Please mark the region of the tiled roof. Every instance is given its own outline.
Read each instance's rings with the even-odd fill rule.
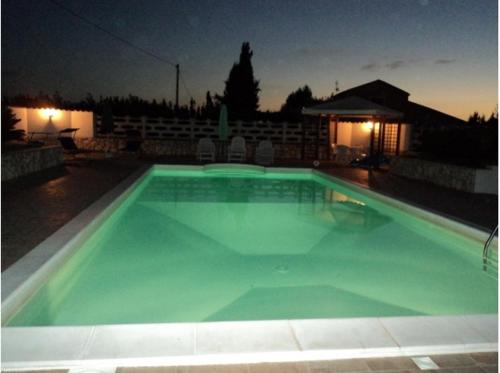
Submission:
[[[326,114],[350,117],[366,117],[377,116],[389,118],[403,117],[403,113],[386,107],[356,96],[351,96],[346,98],[328,102],[302,109],[302,113],[308,115],[315,115]]]

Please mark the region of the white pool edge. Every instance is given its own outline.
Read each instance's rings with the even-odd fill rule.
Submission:
[[[498,350],[498,314],[489,315],[396,317],[372,318],[218,322],[167,324],[146,324],[52,327],[2,327],[2,370],[43,369],[82,366],[150,366],[227,364],[335,359],[365,357],[379,357],[445,353],[462,353]],[[143,177],[152,169],[201,170],[203,166],[180,166],[157,165],[134,173],[48,238],[2,274],[2,313],[9,313],[25,301],[34,290],[76,250],[78,240],[96,224],[105,219]],[[358,191],[442,225],[449,222],[447,227],[478,240],[488,237],[486,233],[355,185]],[[317,174],[326,179],[353,187],[352,183],[309,169],[270,168],[272,172],[297,172]]]
[[[345,319],[286,320],[264,321],[120,325],[73,327],[3,328],[2,333],[2,369],[9,370],[69,368],[80,366],[158,366],[231,364],[273,362],[283,362],[356,358],[407,356],[498,351],[496,332],[497,315],[473,315],[475,316],[403,317]]]

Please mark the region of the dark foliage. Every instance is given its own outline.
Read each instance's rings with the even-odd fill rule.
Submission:
[[[20,121],[15,115],[12,110],[4,104],[2,104],[2,116],[1,120],[2,130],[2,142],[3,144],[9,141],[16,140],[22,140],[24,136],[24,130],[19,129],[15,129],[16,124]]]
[[[467,123],[472,126],[479,127],[485,127],[498,126],[498,114],[496,110],[490,115],[490,116],[486,121],[486,119],[484,115],[479,115],[479,113],[475,112],[471,115],[470,115]]]
[[[44,93],[40,93],[36,96],[24,95],[20,95],[12,97],[7,97],[4,99],[7,105],[11,105],[29,107],[52,107],[60,109],[93,111],[102,116],[105,107],[109,107],[115,116],[142,116],[171,118],[176,117],[184,119],[191,118],[205,119],[208,118],[215,119],[218,115],[219,103],[216,95],[215,104],[210,96],[210,100],[208,109],[203,105],[198,107],[195,101],[191,99],[189,106],[180,106],[176,111],[173,103],[164,99],[159,103],[155,100],[149,101],[136,96],[130,95],[126,97],[112,96],[114,97],[101,97],[97,100],[89,93],[84,100],[77,102],[65,101],[57,92],[51,96]]]
[[[498,125],[492,125],[490,126],[469,126],[462,128],[457,128],[446,130],[442,130],[428,131],[423,134],[422,141],[422,151],[427,158],[436,159],[447,162],[469,166],[478,167],[494,164],[498,164]]]
[[[485,116],[483,115],[481,116],[477,111],[470,115],[467,123],[471,125],[477,126],[481,126],[485,125],[486,121]]]
[[[112,109],[110,105],[105,105],[103,108],[102,113],[101,126],[100,130],[101,134],[108,134],[113,133],[114,127],[114,121]]]
[[[205,105],[200,108],[200,117],[206,119],[211,119],[215,120],[218,118],[220,109],[220,99],[215,98],[215,102],[210,93],[210,91],[207,91],[206,96],[206,100]]]
[[[244,42],[242,45],[239,62],[234,64],[229,74],[226,84],[224,95],[224,103],[227,105],[229,118],[232,119],[251,120],[255,119],[259,104],[259,82],[255,80],[251,60],[253,53],[248,42]]]
[[[302,121],[303,117],[301,112],[302,108],[316,104],[319,100],[313,97],[311,89],[305,84],[304,87],[300,88],[293,92],[289,94],[284,105],[281,108],[281,114],[283,115],[283,119],[292,122],[298,122]]]

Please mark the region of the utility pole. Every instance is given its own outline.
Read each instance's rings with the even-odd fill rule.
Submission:
[[[175,65],[176,69],[176,94],[175,105],[175,109],[178,110],[179,106],[179,64],[177,64]]]

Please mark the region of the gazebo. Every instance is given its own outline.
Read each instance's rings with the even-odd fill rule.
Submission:
[[[361,124],[367,138],[362,141],[367,141],[370,157],[376,151],[380,154],[384,154],[384,147],[389,143],[394,154],[398,155],[402,136],[402,120],[404,113],[389,108],[357,96],[351,96],[302,109],[303,115],[318,116],[317,134],[316,138],[319,143],[322,118],[328,117],[327,135],[328,143],[327,151],[329,160],[331,157],[331,144],[338,144],[340,130],[338,125],[342,126],[344,122],[351,123],[351,133],[359,132],[358,128]],[[317,150],[320,144],[316,144]]]

